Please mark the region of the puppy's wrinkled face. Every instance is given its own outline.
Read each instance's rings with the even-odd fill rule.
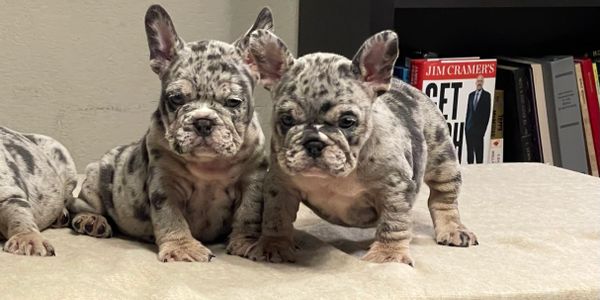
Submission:
[[[234,46],[217,41],[203,41],[188,44],[178,53],[176,61],[162,78],[163,89],[159,108],[166,131],[166,137],[172,150],[180,154],[207,158],[220,156],[231,157],[237,153],[244,139],[245,131],[253,116],[253,102],[252,95],[254,79]]]
[[[165,132],[165,137],[172,151],[186,158],[205,160],[233,157],[238,153],[245,139],[245,135],[254,115],[254,105],[252,94],[258,75],[245,61],[250,33],[257,29],[272,29],[273,25],[271,11],[267,8],[263,9],[250,29],[232,44],[211,40],[186,43],[177,35],[170,17],[162,7],[155,5],[149,8],[145,21],[150,53],[150,64],[153,71],[159,75],[162,85],[160,102],[155,117]]]
[[[314,53],[295,59],[280,39],[268,31],[258,30],[250,36],[250,54],[253,60],[250,65],[259,71],[261,83],[271,91],[271,97],[274,102],[272,152],[282,170],[290,175],[315,176],[347,176],[357,167],[360,151],[370,137],[372,130],[372,107],[378,96],[389,89],[393,66],[398,54],[397,35],[390,31],[384,31],[368,39],[359,50],[352,61],[342,56],[328,53]]]
[[[274,111],[273,150],[282,169],[292,175],[298,174],[306,176],[346,176],[356,168],[358,156],[361,148],[370,135],[371,129],[371,107],[376,94],[365,87],[351,71],[351,61],[338,55],[318,53],[304,56],[295,61],[294,65],[288,70],[277,85],[273,86],[272,95],[274,102]]]

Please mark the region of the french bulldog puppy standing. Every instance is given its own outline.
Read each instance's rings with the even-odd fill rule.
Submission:
[[[75,165],[69,153],[64,146],[52,138],[37,134],[22,134],[4,127],[0,127],[0,239],[7,239],[3,248],[6,252],[23,255],[42,256],[55,256],[55,250],[48,240],[39,232],[54,224],[55,228],[68,225],[69,215],[65,208],[65,202],[73,200],[72,193],[76,186],[77,181]]]
[[[273,102],[273,137],[271,143],[271,166],[264,185],[265,199],[261,238],[246,256],[255,260],[282,261],[294,261],[293,226],[300,201],[305,204],[321,217],[334,224],[357,227],[376,227],[375,241],[362,259],[373,262],[399,262],[413,265],[409,249],[411,234],[410,211],[423,179],[431,190],[428,203],[435,230],[435,240],[440,244],[465,247],[477,244],[476,236],[461,223],[457,203],[461,179],[457,158],[444,118],[433,102],[421,92],[407,84],[392,78],[392,70],[399,52],[396,33],[384,30],[365,41],[352,60],[335,54],[315,53],[294,59],[282,41],[270,32],[259,30],[251,34],[249,45],[253,66],[259,71],[262,84],[270,90]]]
[[[272,14],[267,7],[261,11],[254,25],[242,37],[232,44],[211,40],[186,43],[177,35],[170,17],[162,7],[155,5],[149,8],[144,19],[150,51],[150,65],[161,81],[161,94],[158,108],[152,116],[149,130],[140,141],[113,149],[102,157],[100,161],[88,165],[81,193],[70,210],[76,213],[71,224],[77,232],[97,237],[110,237],[113,230],[107,219],[112,220],[120,232],[135,238],[155,242],[159,249],[158,257],[160,261],[210,261],[214,254],[200,242],[214,241],[229,234],[228,251],[235,254],[245,250],[259,235],[262,181],[268,165],[264,153],[264,137],[254,110],[253,92],[258,75],[244,61],[249,34],[256,29],[273,29]]]

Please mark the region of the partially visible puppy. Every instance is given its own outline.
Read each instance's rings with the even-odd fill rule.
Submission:
[[[210,261],[214,254],[200,242],[208,242],[229,236],[228,251],[234,254],[244,253],[249,246],[255,242],[259,235],[262,199],[262,185],[267,166],[264,150],[264,136],[254,109],[253,92],[258,75],[244,62],[249,34],[256,29],[272,29],[272,13],[266,8],[261,11],[253,26],[233,44],[210,40],[185,43],[177,34],[170,17],[162,7],[153,5],[146,12],[145,23],[150,53],[150,65],[161,81],[161,93],[158,107],[152,117],[148,132],[137,142],[115,148],[103,156],[100,161],[88,165],[81,193],[70,209],[75,215],[72,225],[77,232],[97,237],[110,237],[114,231],[108,220],[112,220],[120,232],[135,238],[155,242],[159,249],[158,257],[160,261]]]
[[[64,146],[52,138],[37,134],[22,134],[4,127],[0,127],[0,239],[4,238],[9,240],[3,246],[4,251],[15,254],[39,256],[55,256],[54,248],[49,241],[45,239],[40,232],[50,226],[61,227],[66,226],[69,221],[69,216],[64,203],[73,199],[72,193],[75,188],[77,181],[75,165],[69,153]]]
[[[430,188],[429,206],[436,233],[435,239],[440,244],[465,247],[477,244],[476,236],[460,222],[457,198],[461,182],[459,166],[444,117],[432,101],[421,92],[407,84],[392,78],[392,70],[398,54],[398,42],[395,32],[384,31],[366,40],[352,60],[339,55],[324,53],[308,54],[295,60],[282,41],[270,32],[259,30],[252,34],[250,40],[250,52],[254,67],[260,72],[262,82],[271,92],[273,103],[273,135],[271,143],[271,165],[264,188],[265,199],[261,239],[246,257],[276,262],[293,260],[293,223],[301,201],[324,219],[339,225],[358,227],[377,227],[375,241],[363,259],[374,262],[399,262],[413,265],[409,249],[411,237],[411,224],[410,211],[423,179]]]

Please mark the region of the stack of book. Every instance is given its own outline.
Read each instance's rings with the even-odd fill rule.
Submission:
[[[420,89],[436,103],[446,119],[458,155],[462,163],[540,162],[599,177],[600,161],[600,84],[598,76],[600,60],[586,57],[576,58],[569,56],[549,56],[540,58],[500,57],[493,59],[481,59],[477,57],[453,58],[410,58],[399,68],[398,77]]]

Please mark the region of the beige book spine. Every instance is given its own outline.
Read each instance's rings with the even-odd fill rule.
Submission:
[[[544,164],[554,165],[554,161],[552,153],[552,149],[550,133],[550,127],[548,121],[548,113],[546,104],[546,100],[542,66],[536,63],[532,63],[531,66],[534,76],[533,76],[536,107],[538,115],[538,127],[542,149],[542,155]]]
[[[594,62],[592,62],[593,71],[595,80],[597,95],[598,103],[600,107],[600,81],[597,66],[598,65]]]

